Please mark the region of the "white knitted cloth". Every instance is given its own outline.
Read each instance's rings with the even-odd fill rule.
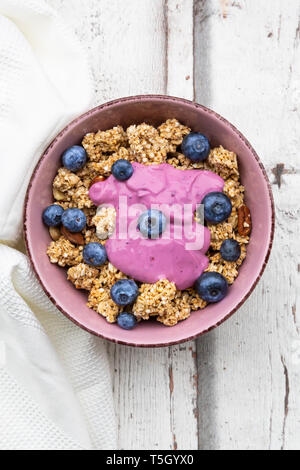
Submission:
[[[1,165],[0,206],[0,310],[0,449],[110,449],[116,447],[116,432],[110,373],[105,343],[78,328],[60,314],[44,294],[33,274],[25,255],[15,248],[19,244],[23,201],[30,174],[42,150],[62,126],[73,117],[89,107],[92,99],[92,86],[89,67],[85,54],[72,32],[65,25],[57,13],[50,8],[44,0],[0,0],[0,153]]]

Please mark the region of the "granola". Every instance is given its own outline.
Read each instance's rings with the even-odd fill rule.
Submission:
[[[77,247],[64,237],[62,236],[56,241],[52,241],[49,246],[47,250],[47,254],[49,258],[51,263],[56,263],[60,266],[64,267],[67,266],[74,266],[82,262],[82,246]]]
[[[182,125],[180,122],[175,119],[169,119],[159,126],[158,129],[160,136],[165,139],[169,142],[169,152],[175,152],[177,147],[182,143],[184,136],[190,133],[191,129],[186,126]]]
[[[113,323],[116,322],[117,316],[123,310],[119,306],[114,303],[110,296],[110,292],[102,286],[101,288],[98,284],[93,286],[90,292],[87,305],[101,315],[104,316],[109,323]]]
[[[211,224],[207,224],[211,234],[211,240],[210,247],[214,250],[220,250],[223,241],[229,238],[233,238],[233,227],[230,223],[225,221],[216,225]]]
[[[96,227],[96,234],[99,240],[104,240],[110,237],[113,233],[115,228],[116,216],[116,209],[109,207],[103,207],[99,206],[95,216],[93,217],[92,222]]]
[[[79,264],[68,269],[67,276],[68,280],[69,280],[74,284],[77,289],[81,289],[90,290],[93,286],[95,279],[98,277],[99,273],[98,269],[95,268],[84,263],[79,263]]]
[[[113,128],[106,131],[99,131],[96,133],[90,133],[85,136],[82,142],[83,147],[86,151],[90,161],[99,161],[105,159],[105,153],[118,151],[120,147],[127,145],[127,137],[125,132],[122,126],[117,126]]]
[[[122,159],[133,161],[135,158],[131,149],[128,149],[124,147],[121,147],[118,151],[109,156],[102,160],[100,160],[96,162],[91,162],[91,169],[98,175],[106,176],[107,177],[111,174],[111,170],[112,166],[117,160]]]
[[[156,128],[148,123],[134,124],[125,129],[119,125],[108,130],[89,133],[84,136],[82,144],[87,153],[88,159],[84,167],[74,173],[63,167],[59,169],[53,181],[53,194],[54,202],[66,209],[73,207],[82,209],[87,219],[87,224],[78,237],[74,236],[71,240],[83,240],[84,245],[93,242],[104,244],[113,233],[115,228],[116,212],[114,208],[96,207],[89,198],[89,189],[95,181],[107,178],[111,173],[112,165],[119,159],[138,162],[144,165],[154,165],[166,162],[178,169],[199,169],[213,171],[224,179],[224,193],[230,198],[232,205],[232,212],[228,220],[217,225],[207,224],[211,234],[210,248],[207,254],[209,261],[207,272],[217,272],[223,275],[231,285],[238,275],[239,268],[246,256],[246,247],[249,241],[248,218],[242,221],[245,230],[241,230],[241,213],[245,214],[244,189],[240,182],[238,163],[236,154],[220,146],[211,149],[206,161],[194,162],[178,151],[184,137],[190,133],[191,129],[175,119],[169,119]],[[118,314],[125,309],[115,304],[110,296],[110,289],[117,280],[129,278],[109,262],[98,268],[90,266],[83,262],[82,252],[85,246],[71,242],[59,227],[50,227],[49,232],[52,239],[46,251],[51,262],[67,268],[67,278],[78,289],[83,289],[89,292],[87,305],[105,318],[110,323],[116,322]],[[132,307],[132,311],[138,320],[147,320],[152,316],[166,326],[172,326],[190,316],[191,312],[204,308],[207,304],[198,294],[194,288],[179,291],[173,282],[166,279],[161,279],[153,284],[139,283],[139,294]],[[222,242],[229,238],[239,241],[242,253],[237,261],[231,262],[223,260],[220,253]]]
[[[175,298],[176,292],[176,287],[174,283],[164,279],[159,281],[154,284],[142,284],[140,287],[140,293],[136,301],[133,306],[133,312],[138,318],[147,319],[151,316],[156,315],[161,316],[166,314],[171,302]]]
[[[127,134],[130,147],[134,155],[136,161],[145,165],[158,164],[164,163],[166,160],[167,154],[170,150],[170,144],[168,140],[161,136],[157,129],[147,124],[143,123],[144,124],[130,126],[127,130]]]
[[[187,158],[186,156],[179,152],[172,152],[169,156],[167,160],[167,163],[175,167],[176,168],[183,170],[192,169],[199,169],[206,170],[211,169],[208,164],[207,161],[194,162]]]
[[[102,287],[104,287],[110,289],[116,281],[127,278],[127,276],[115,267],[109,262],[102,266],[101,268],[99,277],[97,280],[96,284]]]
[[[229,284],[232,284],[238,275],[238,270],[244,260],[246,256],[246,246],[242,244],[241,247],[241,254],[238,260],[234,262],[231,262],[223,260],[219,251],[210,255],[209,258],[210,263],[206,271],[209,272],[217,272],[223,275],[226,279]]]
[[[208,163],[213,171],[214,171],[225,180],[230,177],[237,180],[239,179],[239,174],[237,158],[236,154],[225,149],[221,146],[220,146],[213,149],[210,153],[208,159]]]
[[[78,183],[80,179],[76,174],[71,172],[65,168],[64,167],[59,169],[57,174],[53,182],[53,188],[58,190],[63,193],[68,191],[75,187]]]

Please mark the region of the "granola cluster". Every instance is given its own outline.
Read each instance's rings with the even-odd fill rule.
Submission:
[[[99,206],[97,210],[96,215],[93,217],[92,222],[96,227],[96,235],[99,240],[105,240],[110,237],[113,233],[115,228],[116,218],[116,210],[111,207],[103,207]]]
[[[79,209],[90,208],[94,206],[88,195],[88,188],[81,179],[80,176],[64,168],[60,168],[53,182],[53,196],[56,201],[65,209],[72,207],[78,207]]]
[[[183,320],[189,316],[192,310],[196,310],[204,308],[206,306],[206,302],[201,299],[193,288],[185,291],[177,290],[175,284],[166,279],[162,279],[153,284],[142,284],[140,287],[140,293],[136,301],[133,306],[133,312],[138,319],[148,320],[152,316],[156,316],[158,321],[168,326],[174,326],[178,321]]]
[[[82,144],[86,151],[91,162],[92,161],[98,162],[103,160],[103,155],[107,153],[116,152],[120,149],[119,148],[127,145],[127,137],[125,132],[122,126],[117,126],[113,128],[105,131],[99,131],[96,133],[89,133],[83,138]]]
[[[116,281],[127,278],[127,276],[117,269],[111,263],[107,262],[104,266],[102,266],[100,271],[99,276],[94,279],[93,286],[90,292],[87,305],[94,310],[106,318],[109,323],[113,323],[116,322],[117,316],[123,309],[117,305],[113,302],[110,296],[110,289]]]
[[[64,237],[62,236],[56,241],[52,241],[49,246],[47,250],[47,254],[49,258],[51,263],[57,263],[60,267],[71,266],[75,266],[83,261],[82,255],[82,246],[76,246]]]
[[[135,159],[133,154],[131,150],[124,147],[122,147],[117,151],[110,155],[103,155],[103,160],[91,163],[91,169],[96,173],[99,175],[107,177],[111,174],[111,170],[112,166],[115,162],[116,161],[120,159],[124,159],[130,161],[134,161]]]
[[[83,210],[87,218],[87,224],[81,235],[85,243],[96,242],[104,244],[114,231],[117,212],[113,208],[95,207],[89,197],[88,191],[96,178],[105,178],[110,175],[112,164],[120,158],[148,165],[158,164],[166,162],[179,169],[201,169],[213,171],[225,180],[224,193],[230,197],[233,209],[228,220],[217,225],[207,224],[211,234],[211,245],[208,253],[209,263],[207,271],[220,272],[231,285],[238,275],[238,270],[246,256],[246,247],[250,237],[239,234],[238,227],[238,212],[244,203],[244,188],[241,184],[236,154],[225,149],[221,146],[212,149],[207,160],[203,162],[193,162],[177,150],[183,139],[191,130],[175,119],[169,119],[157,128],[145,123],[130,126],[125,130],[120,125],[108,130],[88,134],[84,136],[82,144],[87,153],[88,159],[84,167],[75,173],[61,167],[53,180],[53,192],[54,202],[64,208],[75,207]],[[112,324],[123,309],[114,303],[110,296],[110,289],[116,281],[128,277],[108,262],[99,268],[91,267],[83,262],[82,253],[84,246],[72,242],[56,227],[48,229],[52,239],[47,251],[51,263],[55,263],[63,267],[68,267],[67,276],[77,289],[88,290],[88,306],[106,318]],[[166,279],[162,279],[153,284],[139,284],[139,294],[131,309],[138,320],[148,320],[151,316],[169,327],[188,317],[192,311],[205,308],[206,303],[193,288],[179,291],[174,284]],[[236,262],[223,261],[219,251],[223,241],[228,238],[236,239],[241,244],[241,256]]]
[[[92,287],[96,278],[97,278],[99,274],[99,270],[84,263],[81,263],[68,269],[67,276],[68,280],[69,280],[74,284],[77,289],[91,290]]]
[[[147,124],[143,123],[144,124],[130,126],[127,130],[128,140],[136,160],[140,163],[147,165],[152,164],[160,164],[165,162],[169,148],[169,143],[166,138],[161,137],[157,129]]]
[[[185,126],[180,123],[175,119],[169,119],[158,127],[159,133],[161,137],[168,141],[169,148],[168,152],[170,153],[175,152],[177,147],[182,143],[184,136],[190,133],[191,129]]]
[[[133,313],[139,318],[146,320],[148,320],[150,316],[157,315],[162,316],[170,306],[176,294],[176,287],[174,283],[164,279],[160,280],[153,284],[142,284],[140,287],[140,293],[133,307]]]
[[[227,280],[228,284],[232,284],[238,275],[238,270],[244,260],[246,256],[246,247],[244,243],[241,247],[241,254],[238,260],[234,262],[231,262],[223,260],[219,251],[213,253],[209,256],[210,264],[206,271],[218,272],[224,276]]]
[[[210,169],[226,180],[230,177],[234,178],[239,179],[239,172],[238,167],[237,158],[236,154],[225,149],[221,146],[220,146],[213,149],[209,154],[207,162],[210,167]]]
[[[94,286],[90,291],[89,300],[87,305],[101,315],[104,316],[109,323],[115,323],[118,315],[122,310],[118,305],[114,303],[110,296],[110,291],[103,287]]]

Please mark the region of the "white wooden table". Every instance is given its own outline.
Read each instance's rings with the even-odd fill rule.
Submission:
[[[95,105],[118,97],[146,93],[163,93],[193,99],[214,109],[235,124],[251,141],[265,165],[272,183],[277,213],[277,229],[272,256],[262,280],[251,297],[237,314],[216,330],[191,343],[157,350],[145,350],[107,344],[114,378],[114,395],[118,419],[119,449],[300,449],[300,307],[299,303],[300,263],[299,223],[300,211],[300,0],[49,0],[50,4],[59,9],[74,28],[89,52],[95,81]]]

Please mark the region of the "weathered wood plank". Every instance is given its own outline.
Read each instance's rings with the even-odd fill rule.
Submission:
[[[300,449],[299,392],[300,339],[299,334],[299,270],[300,249],[296,235],[300,227],[300,196],[299,139],[300,71],[299,37],[300,1],[267,0],[259,2],[213,0],[209,2],[196,0],[196,97],[198,101],[213,108],[229,119],[249,138],[264,162],[273,185],[277,214],[277,230],[272,257],[263,279],[251,297],[235,316],[218,329],[198,340],[199,400],[200,415],[200,449]]]
[[[169,353],[169,369],[171,400],[171,423],[173,439],[173,448],[182,449],[198,449],[198,443],[197,379],[196,342],[192,342],[171,347]],[[192,100],[194,96],[194,75],[193,64],[194,60],[193,21],[193,0],[167,0],[166,5],[166,20],[168,32],[167,37],[167,75],[166,92],[170,95],[180,96]]]
[[[90,55],[95,82],[96,96],[95,105],[122,96],[146,93],[166,93],[193,98],[193,0],[184,1],[164,0],[131,0],[127,3],[120,0],[90,0],[86,3],[79,0],[49,0],[51,4],[60,9],[75,29],[79,37],[87,47]],[[197,399],[197,371],[195,357],[195,342],[182,346],[152,350],[134,349],[107,343],[113,374],[115,404],[119,426],[119,447],[127,449],[196,449],[198,444],[196,403]]]
[[[194,15],[194,5],[192,0],[185,1],[169,0],[166,3],[166,12],[167,18],[166,19],[168,27],[167,44],[167,79],[166,90],[169,95],[174,95],[188,99],[193,99],[194,91],[194,41],[193,33],[194,23],[193,19]]]

